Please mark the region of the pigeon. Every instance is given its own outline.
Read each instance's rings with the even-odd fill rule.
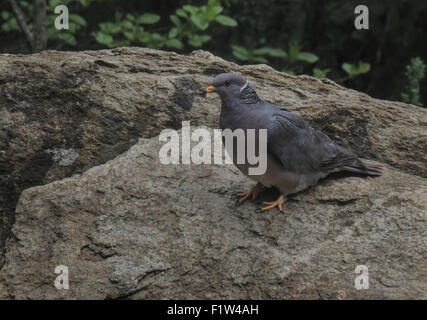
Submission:
[[[287,109],[262,100],[258,96],[247,80],[235,73],[221,73],[215,77],[211,85],[206,89],[206,93],[217,93],[222,101],[219,123],[221,130],[229,129],[233,131],[237,129],[243,129],[245,133],[247,129],[267,129],[267,167],[265,173],[260,175],[250,175],[248,170],[251,165],[247,160],[243,163],[237,164],[235,151],[231,158],[238,169],[257,184],[247,192],[238,194],[241,203],[251,197],[254,201],[260,192],[266,188],[275,187],[281,192],[277,201],[265,202],[262,212],[276,207],[283,212],[283,204],[287,201],[287,196],[316,185],[318,181],[333,172],[344,171],[365,175],[378,176],[382,174],[382,167],[376,162],[360,158],[351,150],[336,143],[321,131],[311,127],[304,120]],[[245,143],[249,143],[246,138]]]

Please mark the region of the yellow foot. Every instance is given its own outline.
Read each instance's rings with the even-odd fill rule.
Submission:
[[[281,195],[280,196],[276,201],[268,202],[262,202],[267,205],[269,206],[267,206],[262,208],[261,210],[264,211],[271,209],[275,207],[278,207],[281,212],[283,212],[283,206],[282,208],[283,203],[285,203],[287,199]]]
[[[241,203],[242,203],[248,199],[250,197],[252,197],[252,200],[255,200],[261,191],[263,191],[264,187],[259,183],[258,183],[247,192],[237,194],[236,196],[242,198],[238,201]]]

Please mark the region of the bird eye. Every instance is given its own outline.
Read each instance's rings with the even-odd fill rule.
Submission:
[[[230,80],[226,80],[225,85],[228,86],[232,83],[231,82]]]

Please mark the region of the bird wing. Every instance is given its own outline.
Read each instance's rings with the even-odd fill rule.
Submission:
[[[319,130],[312,128],[302,119],[286,109],[281,108],[273,112],[268,128],[267,135],[267,148],[269,153],[279,159],[285,169],[292,172],[304,174],[307,173],[329,172],[353,163],[358,157],[349,150],[336,144],[325,134]]]

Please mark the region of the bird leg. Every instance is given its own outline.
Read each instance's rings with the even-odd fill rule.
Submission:
[[[281,212],[283,212],[283,206],[282,208],[283,203],[285,203],[287,199],[282,195],[280,195],[280,196],[276,201],[268,202],[264,202],[262,203],[269,205],[267,206],[262,208],[261,210],[264,211],[271,209],[275,207],[278,207]]]
[[[252,200],[255,200],[259,194],[261,192],[264,190],[264,186],[260,183],[258,183],[247,192],[237,194],[236,196],[242,198],[238,201],[241,203],[242,203],[248,199],[250,197],[252,197]]]

